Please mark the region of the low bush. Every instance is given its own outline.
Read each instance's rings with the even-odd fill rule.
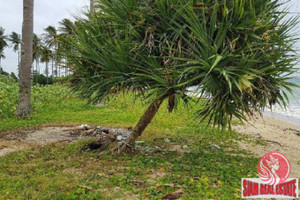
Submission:
[[[52,111],[61,109],[69,106],[73,106],[71,99],[75,99],[77,97],[72,93],[70,92],[68,88],[57,84],[49,86],[35,85],[32,88],[32,99],[33,107],[34,111],[47,109]],[[0,75],[0,118],[6,118],[11,117],[16,114],[18,98],[18,83],[12,78],[4,75]]]

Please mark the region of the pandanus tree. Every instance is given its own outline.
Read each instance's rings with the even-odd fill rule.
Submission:
[[[5,35],[4,34],[4,30],[1,26],[0,28],[0,70],[1,68],[1,61],[4,57],[5,59],[4,50],[6,46],[7,48],[7,44],[6,39],[7,39]]]
[[[168,109],[171,113],[181,99],[185,102],[191,100],[186,91],[193,87],[201,96],[209,95],[208,99],[198,102],[203,105],[196,112],[198,118],[213,125],[224,128],[231,127],[232,119],[245,121],[255,113],[261,113],[266,108],[271,108],[275,103],[286,107],[288,100],[286,91],[291,92],[294,85],[289,82],[290,77],[296,70],[295,66],[296,58],[293,46],[296,39],[290,30],[298,23],[296,18],[287,18],[285,11],[280,10],[281,3],[277,0],[250,0],[246,1],[232,0],[202,0],[198,1],[186,0],[152,0],[148,1],[136,0],[98,0],[98,6],[100,11],[84,19],[78,21],[75,35],[70,42],[73,50],[68,56],[75,66],[75,80],[74,89],[81,92],[81,96],[89,98],[91,102],[103,101],[111,94],[127,91],[131,91],[139,97],[148,100],[149,106],[134,128],[126,141],[116,146],[113,150],[118,153],[130,150],[156,114],[164,101],[168,101]]]

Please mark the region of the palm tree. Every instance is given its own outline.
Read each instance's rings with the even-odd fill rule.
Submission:
[[[62,35],[68,35],[66,36],[73,35],[74,35],[75,31],[74,33],[75,29],[75,24],[69,19],[66,18],[64,19],[60,22],[59,23],[60,25],[58,29]]]
[[[48,86],[49,80],[49,69],[48,65],[50,61],[52,54],[51,50],[46,46],[42,46],[41,49],[41,55],[40,53],[41,59],[40,57],[41,61],[41,62],[46,63],[46,70],[47,84]]]
[[[40,38],[35,34],[34,33],[33,40],[33,59],[36,63],[36,73],[40,73],[39,66],[39,62],[41,54],[42,46],[42,42],[41,38]]]
[[[193,0],[177,0],[167,1],[163,0],[143,1],[113,0],[98,0],[101,7],[101,12],[82,19],[77,23],[76,34],[69,42],[73,49],[68,57],[75,67],[74,78],[74,89],[81,92],[82,97],[87,97],[92,102],[97,102],[108,98],[110,94],[132,91],[139,97],[148,101],[149,105],[128,138],[112,151],[120,153],[132,149],[136,140],[148,126],[165,100],[168,101],[168,109],[171,113],[181,100],[186,103],[191,99],[186,94],[187,90],[192,87],[199,88],[201,96],[210,95],[209,99],[197,101],[203,105],[198,107],[197,116],[202,120],[207,119],[207,123],[223,128],[230,127],[233,118],[243,121],[255,113],[262,113],[264,108],[271,108],[276,103],[286,107],[288,100],[285,91],[292,91],[289,80],[296,69],[295,65],[297,57],[293,46],[297,39],[289,30],[296,26],[297,19],[286,20],[286,12],[277,12],[281,4],[278,0],[266,0],[262,1],[252,0],[245,1],[231,0],[205,1],[197,2]]]
[[[1,61],[4,57],[5,59],[4,50],[7,45],[6,39],[7,39],[5,35],[4,34],[5,30],[1,27],[0,28],[0,69],[2,69],[1,65]]]
[[[55,73],[57,77],[58,67],[58,58],[59,34],[58,36],[56,28],[52,26],[49,26],[45,29],[46,33],[44,35],[44,40],[48,47],[53,49],[52,54],[53,52],[52,59],[52,76],[54,76],[54,61],[55,63]]]
[[[91,13],[94,12],[94,0],[90,0],[90,11]]]
[[[23,20],[22,41],[23,45],[21,61],[19,86],[19,97],[18,112],[17,110],[18,116],[19,116],[23,117],[28,115],[32,112],[31,103],[31,70],[33,54],[33,28],[34,0],[23,0]]]
[[[13,51],[17,53],[18,55],[18,70],[19,72],[20,65],[21,49],[22,40],[21,35],[15,32],[13,32],[8,36],[8,40],[10,41],[12,48],[13,46]]]
[[[59,48],[58,53],[63,61],[64,61],[64,65],[63,66],[65,69],[65,75],[68,67],[68,61],[65,54],[69,51],[73,51],[71,49],[72,47],[66,42],[65,41],[69,40],[75,33],[75,24],[69,19],[64,19],[59,23],[60,25],[58,29],[60,33],[59,36]]]

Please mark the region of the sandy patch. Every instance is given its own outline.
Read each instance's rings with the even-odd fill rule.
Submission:
[[[292,169],[290,177],[295,178],[300,178],[300,126],[295,125],[282,121],[276,120],[270,117],[266,117],[262,118],[257,118],[252,120],[251,123],[252,125],[249,124],[236,126],[234,129],[239,132],[255,137],[259,140],[264,141],[267,145],[254,144],[250,144],[246,142],[240,142],[240,146],[245,149],[249,150],[253,152],[260,157],[267,153],[272,152],[279,152],[285,155],[289,160],[291,164]]]
[[[87,134],[83,131],[76,128],[66,127],[42,127],[35,130],[21,130],[10,132],[2,133],[0,136],[0,157],[1,157],[19,150],[29,149],[30,147],[41,146],[59,142],[70,142],[88,138],[95,138],[92,136]]]

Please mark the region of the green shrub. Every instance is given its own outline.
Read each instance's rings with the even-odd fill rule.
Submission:
[[[0,73],[0,118],[5,117],[7,117],[14,114],[16,110],[17,101],[18,91],[18,86],[16,81],[12,78],[8,76],[2,75]]]
[[[52,85],[54,82],[54,78],[52,77],[48,77],[48,78],[42,74],[34,74],[33,79],[32,77],[33,81],[33,84],[36,85]]]
[[[46,110],[53,111],[68,107],[74,107],[72,100],[76,98],[74,94],[70,92],[69,88],[59,85],[43,86],[37,85],[32,86],[32,103],[34,111]],[[17,107],[18,99],[18,83],[14,79],[4,75],[0,75],[0,118],[5,118],[10,117],[15,115]]]
[[[65,85],[70,84],[73,78],[73,76],[71,75],[70,75],[63,77],[59,77],[55,79],[55,83]]]

